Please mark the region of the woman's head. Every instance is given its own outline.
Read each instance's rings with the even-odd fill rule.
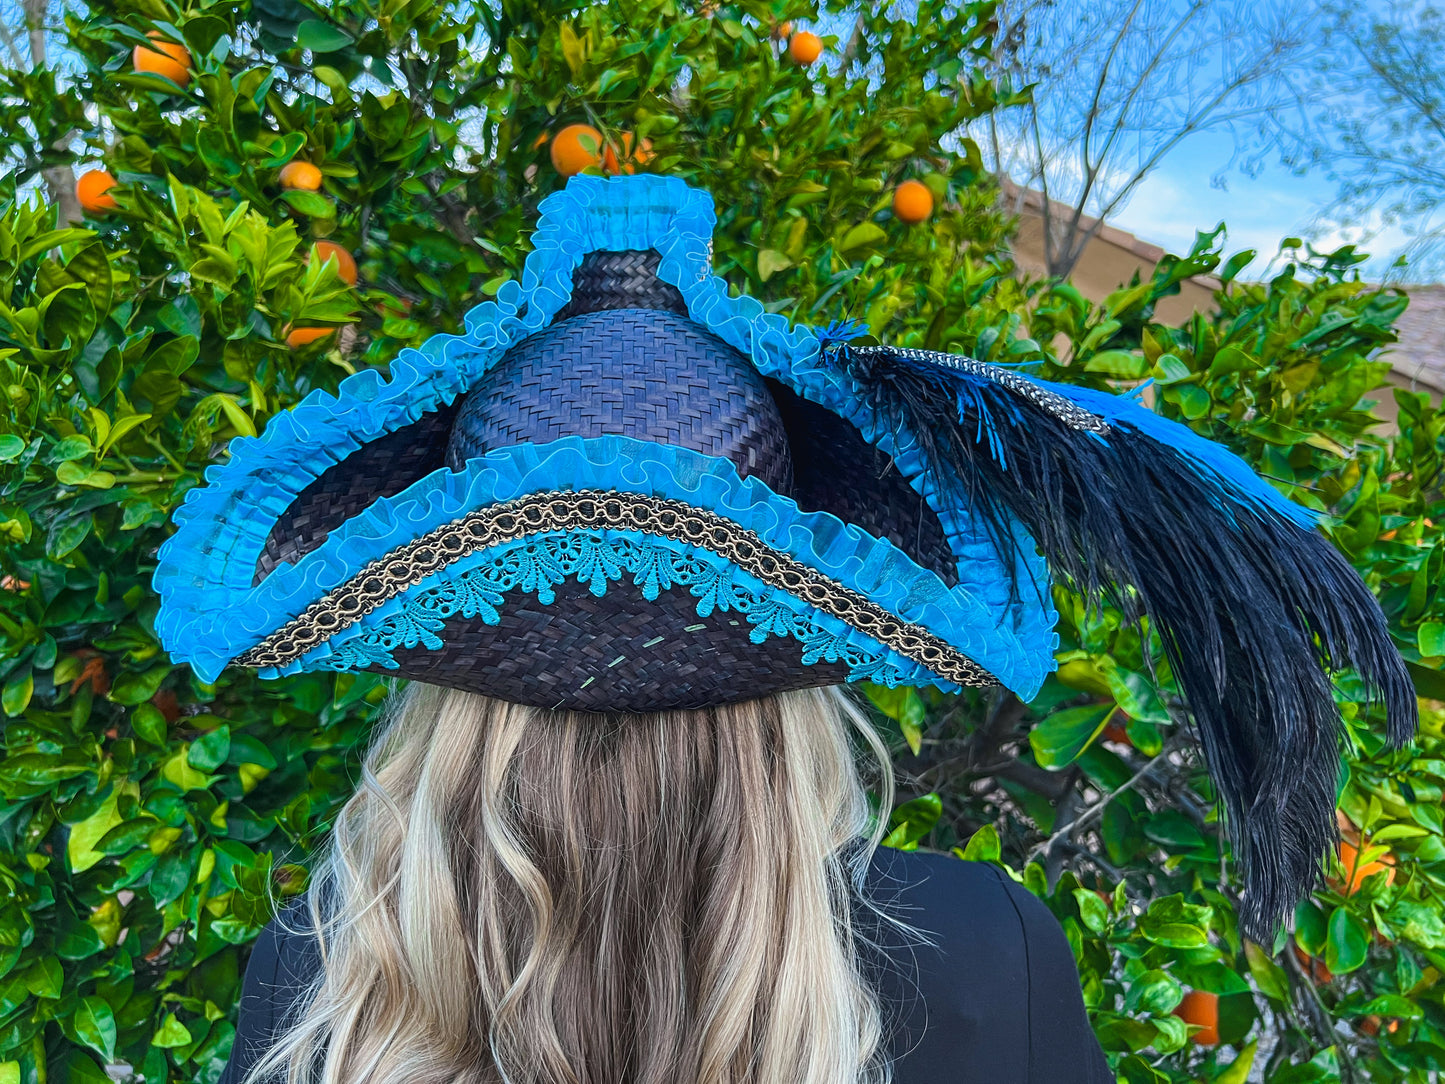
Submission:
[[[703,710],[636,715],[551,712],[415,684],[401,698],[368,757],[361,787],[340,816],[312,897],[323,931],[325,973],[304,1015],[263,1065],[324,1081],[499,1082],[518,1084],[847,1084],[879,1076],[879,1012],[857,963],[849,911],[850,885],[867,861],[868,810],[854,761],[853,733],[871,747],[886,769],[886,754],[851,704],[833,690],[802,691]]]

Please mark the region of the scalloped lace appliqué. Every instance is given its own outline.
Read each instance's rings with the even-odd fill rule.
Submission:
[[[498,625],[506,594],[518,590],[533,594],[545,606],[554,602],[554,587],[571,578],[587,585],[592,594],[599,597],[626,572],[649,602],[673,586],[685,586],[698,601],[696,611],[701,619],[718,612],[735,611],[751,624],[750,641],[761,644],[770,636],[789,636],[801,643],[803,664],[842,661],[850,667],[849,681],[866,680],[892,687],[905,681],[900,670],[888,662],[885,651],[869,652],[815,622],[807,605],[772,587],[756,591],[735,582],[734,567],[723,558],[691,548],[680,552],[659,542],[587,532],[568,532],[525,539],[505,546],[484,563],[465,570],[426,590],[414,592],[400,600],[400,607],[377,624],[351,637],[319,665],[341,671],[370,668],[397,669],[394,652],[420,645],[435,651],[444,645],[439,634],[452,617],[479,618],[488,625]]]

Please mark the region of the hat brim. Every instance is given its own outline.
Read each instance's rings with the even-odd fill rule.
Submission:
[[[935,668],[785,590],[746,578],[754,573],[730,563],[736,584],[787,609],[799,640],[834,646],[798,651],[815,664],[845,662],[848,677],[953,687],[993,680],[1031,697],[1051,667],[1055,620],[1042,563],[1026,537],[1005,559],[965,507],[940,501],[907,437],[880,424],[836,372],[819,365],[818,339],[745,297],[733,298],[707,265],[713,214],[707,196],[662,178],[629,178],[626,186],[590,179],[548,199],[521,284],[512,284],[468,314],[466,335],[436,335],[419,350],[403,351],[387,381],[371,370],[346,379],[335,397],[319,392],[272,421],[261,438],[233,440],[230,463],[208,470],[206,487],[193,491],[175,517],[181,529],[163,548],[155,583],[164,601],[156,629],[169,650],[212,682],[231,660],[260,665],[267,674],[325,667],[386,669],[397,653],[425,648],[435,633],[406,623],[473,567],[515,551],[516,539],[476,551],[413,582],[300,653],[262,664],[255,650],[389,554],[462,517],[520,498],[594,488],[683,503],[757,533],[777,553],[933,639],[954,662]],[[740,480],[729,462],[641,441],[567,442],[503,449],[458,471],[435,470],[344,519],[321,546],[255,580],[274,526],[308,486],[358,453],[447,409],[511,347],[547,324],[567,302],[571,273],[586,252],[646,243],[662,253],[659,275],[682,290],[689,316],[750,358],[760,373],[848,422],[885,454],[935,511],[958,565],[959,581],[949,586],[894,545],[823,512],[805,510],[754,480]],[[654,550],[680,557],[679,540],[653,539]],[[749,639],[769,626],[749,612]]]

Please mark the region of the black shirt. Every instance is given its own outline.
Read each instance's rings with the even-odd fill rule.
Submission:
[[[885,1043],[894,1060],[894,1084],[1114,1084],[1114,1078],[1087,1021],[1072,953],[1060,927],[1041,902],[994,867],[941,855],[879,848],[871,866],[867,883],[874,902],[933,942],[906,935],[861,909],[855,912],[855,930],[874,945],[862,949],[862,960],[884,1007]],[[271,923],[256,941],[244,981],[236,1042],[220,1084],[238,1084],[321,967],[315,939],[299,930],[307,920],[306,908],[293,906],[282,924]]]

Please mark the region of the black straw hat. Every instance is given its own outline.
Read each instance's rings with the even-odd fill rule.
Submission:
[[[1196,720],[1249,874],[1243,922],[1256,933],[1274,923],[1313,880],[1332,829],[1339,726],[1328,673],[1351,665],[1382,697],[1397,742],[1413,733],[1415,696],[1374,599],[1344,559],[1313,528],[1314,514],[1287,501],[1228,452],[1128,399],[1050,384],[962,357],[855,344],[848,329],[792,327],[710,273],[711,200],[673,178],[576,178],[546,201],[523,277],[468,313],[465,335],[438,335],[393,363],[389,380],[368,370],[274,418],[261,438],[233,440],[230,456],[181,507],[155,579],[164,603],[156,627],[167,649],[211,681],[231,662],[278,674],[310,669],[375,670],[541,706],[628,712],[703,706],[792,688],[857,680],[956,688],[1002,684],[1029,700],[1054,664],[1049,565],[1083,592],[1149,618]]]

